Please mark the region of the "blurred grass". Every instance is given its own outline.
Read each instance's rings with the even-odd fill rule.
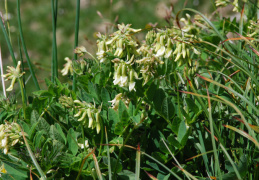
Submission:
[[[158,23],[158,27],[169,26],[164,19],[166,12],[172,4],[174,15],[185,6],[185,1],[169,0],[160,1],[158,0],[108,0],[81,0],[79,39],[78,45],[87,47],[85,48],[92,53],[96,50],[95,35],[98,32],[105,33],[107,29],[111,32],[111,24],[121,23],[132,24],[132,28],[145,28],[146,24],[151,23],[153,24]],[[24,35],[24,39],[27,47],[30,58],[35,67],[36,76],[40,84],[41,88],[45,88],[44,78],[50,78],[51,73],[52,29],[51,2],[42,0],[31,0],[29,1],[21,1],[21,17]],[[64,58],[67,57],[73,58],[75,17],[76,11],[76,1],[72,0],[59,1],[58,6],[57,35],[57,52],[58,66],[59,70],[63,68]],[[17,27],[16,0],[8,0],[8,6],[11,40],[16,55],[18,60],[20,59],[18,45],[18,35],[19,31]],[[186,1],[186,7],[197,9],[204,13],[214,10],[210,1],[200,0],[193,1]],[[12,64],[11,58],[2,32],[0,34],[0,44],[2,48],[4,67]],[[0,10],[5,18],[5,1],[0,1]],[[29,93],[35,90],[32,84],[32,79],[30,79],[27,86]],[[26,62],[25,65],[27,79],[30,74]],[[102,17],[97,14],[97,10],[101,13]],[[63,82],[64,77],[59,76]],[[117,23],[114,22],[117,16]],[[144,37],[140,34],[140,38]]]

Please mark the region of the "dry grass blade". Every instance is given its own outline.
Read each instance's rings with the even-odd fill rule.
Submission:
[[[92,154],[94,154],[95,149],[93,149],[83,160],[78,174],[76,180],[78,180],[80,177],[80,175],[83,169],[83,167],[87,158]]]
[[[250,140],[259,148],[259,143],[254,138],[244,131],[236,128],[232,126],[228,125],[223,125],[223,126],[232,130],[238,133],[244,137]]]
[[[158,179],[146,171],[145,172],[149,177],[151,180],[158,180]]]
[[[255,132],[259,133],[259,126],[253,125],[249,123],[248,124]],[[233,118],[244,124],[245,124],[242,120],[234,116]]]
[[[103,180],[103,179],[99,166],[97,159],[94,153],[93,154],[92,153],[95,167],[97,174],[99,180]]]

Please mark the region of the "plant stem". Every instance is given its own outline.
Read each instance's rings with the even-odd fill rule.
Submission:
[[[24,90],[24,85],[22,79],[20,78],[18,78],[18,80],[20,87],[22,98],[22,102],[23,106],[21,107],[23,107],[23,111],[24,119],[26,119],[25,114],[26,104],[25,95],[24,97],[24,92],[23,88]]]
[[[18,38],[18,43],[19,51],[20,55],[21,65],[22,72],[24,72],[24,64],[23,60],[21,47],[19,37]],[[26,91],[25,76],[22,76],[22,80],[23,84],[24,88],[23,86],[24,96],[24,100],[27,104],[27,100],[26,93],[27,95]]]
[[[74,47],[75,49],[78,45],[78,41],[79,27],[80,11],[80,0],[77,0],[76,11],[75,27],[75,34]],[[74,92],[76,89],[76,76],[77,76],[75,72],[73,72],[73,84],[72,88]],[[74,60],[78,59],[77,58],[77,54],[75,52],[74,54]]]
[[[10,40],[8,37],[5,27],[3,23],[3,21],[2,14],[0,14],[1,16],[0,25],[4,35],[8,48],[13,61],[14,66],[16,67],[17,65],[17,63],[14,53]]]
[[[0,61],[1,75],[1,79],[2,83],[3,93],[6,99],[6,91],[4,79],[3,74],[3,65],[2,60],[1,49],[1,45],[0,48]]]
[[[51,76],[51,80],[53,83],[58,76],[58,72],[57,59],[57,52],[56,35],[56,30],[57,14],[57,0],[52,0],[51,2],[53,3],[51,4],[52,10],[52,26],[53,32],[52,49],[52,61]]]
[[[24,40],[23,34],[21,21],[20,10],[20,0],[17,0],[17,9],[18,23],[20,36],[23,48],[26,58],[30,71],[32,75],[33,80],[37,90],[40,90],[40,86],[39,85],[33,69],[29,56],[27,50]]]

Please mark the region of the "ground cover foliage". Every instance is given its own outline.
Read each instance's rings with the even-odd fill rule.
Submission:
[[[222,0],[215,1],[216,7],[231,5],[240,16],[239,20],[235,19],[215,17],[211,20],[198,11],[187,8],[183,9],[173,17],[168,13],[167,20],[170,24],[166,27],[157,27],[151,23],[144,29],[135,29],[133,24],[117,24],[111,34],[97,34],[97,51],[93,54],[78,43],[79,9],[80,0],[77,1],[77,14],[75,30],[74,57],[66,57],[64,67],[61,71],[63,76],[68,76],[70,82],[62,82],[58,79],[56,34],[57,1],[52,0],[53,36],[52,50],[51,79],[44,80],[48,89],[40,89],[31,61],[26,49],[26,41],[24,41],[19,9],[21,1],[17,0],[17,4],[20,39],[20,52],[25,54],[36,91],[29,97],[26,92],[24,74],[24,59],[15,57],[4,20],[0,23],[14,66],[8,68],[6,74],[2,75],[6,80],[11,80],[10,86],[6,88],[7,98],[3,92],[0,105],[1,111],[0,140],[1,179],[8,179],[259,179],[258,160],[259,81],[258,76],[259,44],[258,3],[251,1],[236,1],[230,2]],[[21,93],[21,103],[17,104],[16,98],[11,96],[16,80],[20,88],[17,92]],[[145,32],[145,40],[136,39],[137,34]]]

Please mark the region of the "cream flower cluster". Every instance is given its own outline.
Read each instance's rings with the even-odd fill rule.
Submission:
[[[120,101],[124,102],[124,103],[126,106],[127,108],[130,102],[130,99],[126,97],[126,95],[122,93],[119,93],[119,95],[118,93],[112,101],[108,101],[111,103],[112,110],[113,108],[116,112],[117,111],[119,107],[119,103]]]
[[[223,6],[224,7],[230,4],[232,4],[234,7],[232,11],[235,12],[239,12],[240,11],[239,4],[238,5],[239,1],[237,0],[232,0],[234,1],[226,0],[216,0],[215,2],[217,7]],[[247,0],[242,0],[243,2],[247,2]]]
[[[82,121],[84,125],[86,125],[89,127],[87,128],[92,128],[93,130],[95,127],[98,135],[101,129],[101,119],[100,115],[101,107],[98,108],[98,110],[95,106],[95,104],[88,103],[84,101],[82,102],[78,100],[75,100],[74,102],[75,106],[75,110],[76,108],[78,112],[73,116],[79,119],[78,120],[78,121]]]
[[[146,84],[151,77],[156,73],[157,66],[160,64],[164,64],[164,62],[154,54],[149,52],[152,51],[149,46],[145,45],[142,45],[140,49],[138,49],[139,54],[142,55],[143,58],[139,60],[136,60],[136,63],[140,65],[141,69],[140,70],[140,74],[141,72],[143,79],[144,77],[144,84]]]
[[[14,122],[10,123],[6,121],[5,124],[1,124],[0,127],[0,149],[3,149],[4,154],[8,154],[10,147],[13,146],[19,142],[22,143],[21,140],[22,136],[20,126],[16,123]]]
[[[18,61],[17,67],[16,68],[12,66],[7,66],[8,70],[7,68],[7,74],[4,74],[3,77],[6,78],[5,81],[10,80],[12,80],[11,83],[10,87],[7,89],[5,90],[8,91],[12,91],[15,83],[18,78],[22,77],[23,74],[25,74],[25,72],[22,72],[20,71],[21,61]]]
[[[114,67],[114,78],[113,76],[114,82],[113,80],[114,85],[118,85],[121,87],[129,88],[129,91],[135,90],[135,78],[139,78],[137,77],[137,73],[135,72],[130,64],[130,60],[128,63],[125,63],[122,59],[121,61],[118,59],[116,59],[112,61],[115,62]],[[132,60],[134,57],[133,55]]]
[[[99,39],[97,41],[97,45],[98,49],[96,54],[99,61],[102,63],[106,62],[107,58],[107,53],[111,53],[115,56],[120,57],[118,58],[123,58],[127,57],[127,58],[131,57],[131,52],[135,52],[137,45],[136,41],[132,38],[132,34],[138,32],[142,29],[136,29],[130,28],[130,24],[125,25],[123,24],[119,24],[117,29],[120,29],[112,34],[110,39],[107,39],[105,35],[98,34]]]

